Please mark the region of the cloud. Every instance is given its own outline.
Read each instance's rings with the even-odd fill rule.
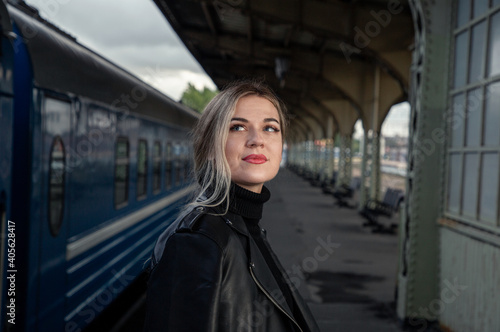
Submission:
[[[132,43],[139,46],[165,44],[176,47],[180,45],[180,40],[161,13],[152,1],[126,0],[119,1],[115,0],[28,0],[27,2],[38,9],[44,18],[63,27],[71,33],[76,34],[79,39],[90,40],[102,47],[118,47]]]
[[[121,66],[125,68],[130,68],[134,70],[137,68],[148,67],[155,67],[159,66],[164,68],[188,70],[199,73],[204,73],[204,71],[189,52],[178,47],[171,47],[167,45],[148,45],[143,47],[139,47],[130,44],[119,47],[110,48],[105,50],[103,55],[108,58],[113,59]]]
[[[26,2],[39,10],[41,16],[75,37],[81,43],[111,61],[124,68],[145,81],[151,84],[177,101],[189,82],[201,87],[205,86],[214,87],[213,83],[184,45],[156,6],[153,1],[133,0],[26,0]]]

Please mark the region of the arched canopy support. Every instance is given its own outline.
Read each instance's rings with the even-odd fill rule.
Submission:
[[[332,100],[328,99],[322,101],[322,105],[330,111],[335,117],[337,121],[338,125],[338,132],[342,135],[348,136],[353,134],[355,123],[359,119],[359,115],[358,110],[354,108],[352,104],[349,101],[341,99],[334,99]]]

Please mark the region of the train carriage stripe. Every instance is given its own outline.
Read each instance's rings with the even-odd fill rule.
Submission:
[[[138,223],[147,217],[159,211],[174,202],[187,195],[195,189],[196,185],[191,185],[174,193],[122,218],[117,220],[111,224],[84,237],[68,244],[66,248],[66,260],[68,261],[85,252],[124,230]]]

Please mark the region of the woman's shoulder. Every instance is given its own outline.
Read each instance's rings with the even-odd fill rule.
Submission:
[[[153,254],[153,259],[152,263],[155,264],[159,261],[168,242],[173,236],[180,237],[188,241],[193,241],[210,239],[223,251],[231,234],[231,230],[226,224],[222,216],[214,214],[216,212],[206,207],[198,206],[184,216],[179,218],[169,225],[159,237],[155,246]]]
[[[219,217],[214,215],[214,210],[202,206],[198,206],[194,208],[188,213],[181,218],[176,219],[176,232],[194,232],[198,230],[201,224],[210,220]]]
[[[211,239],[217,243],[222,250],[226,248],[229,238],[233,233],[231,229],[227,224],[223,215],[219,214],[217,210],[203,207],[196,207],[200,210],[192,217],[186,218],[177,232],[185,232],[203,235]],[[202,212],[200,208],[204,208]],[[197,216],[199,212],[201,215]]]

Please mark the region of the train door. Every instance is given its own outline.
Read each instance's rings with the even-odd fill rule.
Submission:
[[[0,331],[8,331],[13,325],[7,322],[9,318],[7,310],[11,310],[7,307],[10,300],[8,297],[8,290],[9,286],[7,277],[9,250],[8,251],[9,239],[8,232],[14,228],[8,226],[10,216],[11,178],[12,174],[13,132],[13,63],[14,59],[11,41],[6,37],[12,34],[12,29],[5,4],[1,1],[0,6],[0,116],[0,228],[0,295]],[[12,236],[10,242],[13,243]],[[12,248],[10,252],[12,258]]]
[[[70,101],[45,95],[41,99],[42,133],[41,161],[42,179],[40,209],[41,213],[40,220],[41,224],[40,231],[40,263],[39,272],[40,276],[39,301],[39,313],[38,322],[40,330],[49,329],[55,331],[64,331],[64,325],[66,285],[66,247],[69,221],[67,220],[69,203],[67,199],[69,191],[68,189],[71,173],[75,171],[72,167],[70,158],[71,144],[71,126],[74,110]]]

